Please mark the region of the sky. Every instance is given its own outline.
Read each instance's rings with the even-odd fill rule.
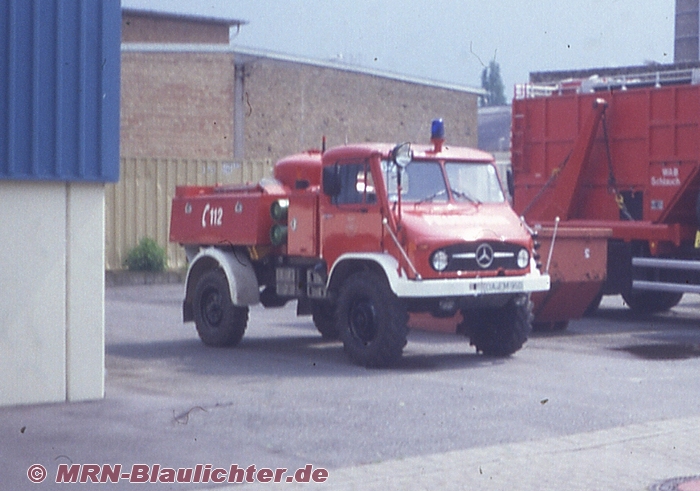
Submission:
[[[232,40],[234,45],[326,61],[336,61],[404,75],[480,88],[482,70],[493,58],[499,64],[508,99],[512,96],[514,84],[528,82],[529,72],[635,65],[651,62],[673,63],[675,0],[324,0],[122,0],[122,6],[170,12],[239,19],[248,22]]]

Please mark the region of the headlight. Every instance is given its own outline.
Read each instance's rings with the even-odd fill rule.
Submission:
[[[447,268],[449,260],[448,254],[443,250],[439,250],[434,252],[431,259],[431,264],[434,269],[439,272],[443,271]]]
[[[530,256],[527,250],[525,249],[520,249],[520,250],[517,255],[517,266],[520,268],[525,268],[528,266],[529,262]]]

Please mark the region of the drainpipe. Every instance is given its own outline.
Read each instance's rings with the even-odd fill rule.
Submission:
[[[233,148],[234,162],[242,165],[244,161],[245,155],[244,146],[245,148],[245,86],[244,82],[245,76],[245,64],[234,64],[234,103],[233,126]]]

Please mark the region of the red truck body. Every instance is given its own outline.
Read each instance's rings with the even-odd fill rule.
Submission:
[[[172,211],[170,236],[183,244],[205,244],[214,245],[226,243],[233,245],[269,245],[269,231],[273,224],[269,209],[273,202],[286,196],[286,191],[277,185],[266,186],[257,185],[253,186],[185,186],[176,188],[176,200],[184,199],[190,205],[185,207],[173,207]],[[235,196],[235,203],[231,201],[231,196]]]
[[[694,243],[698,226],[698,192],[700,188],[700,85],[696,85],[698,72],[680,71],[566,81],[539,86],[530,84],[517,88],[512,111],[512,188],[514,209],[531,223],[541,223],[551,227],[558,216],[562,229],[577,230],[596,228],[609,230],[606,278],[591,302],[599,302],[600,294],[622,293],[632,309],[649,312],[666,310],[678,302],[683,292],[700,292],[699,255]],[[559,304],[560,321],[570,317],[564,301]]]
[[[354,362],[369,366],[389,364],[400,356],[406,341],[408,313],[428,312],[438,317],[450,317],[462,311],[460,331],[469,336],[479,352],[508,356],[522,346],[531,327],[529,293],[549,289],[549,277],[539,272],[529,227],[514,213],[503,194],[491,155],[471,149],[447,147],[439,133],[430,145],[357,144],[285,157],[275,165],[274,178],[249,186],[178,187],[172,205],[170,240],[184,245],[190,261],[183,311],[185,320],[194,320],[203,342],[214,345],[235,344],[241,339],[248,316],[248,306],[260,302],[267,307],[280,306],[290,300],[298,300],[297,314],[312,314],[317,328],[325,337],[342,339],[347,353]]]

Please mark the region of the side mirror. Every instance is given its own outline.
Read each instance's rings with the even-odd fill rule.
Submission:
[[[338,164],[333,166],[323,168],[322,179],[322,187],[324,194],[325,194],[331,197],[339,196],[341,189],[340,174]]]
[[[508,191],[512,199],[514,196],[514,180],[513,171],[509,168],[506,172],[506,178]]]
[[[402,169],[406,167],[412,160],[413,156],[410,143],[406,142],[406,143],[399,144],[394,147],[391,153],[391,159],[398,167]]]

